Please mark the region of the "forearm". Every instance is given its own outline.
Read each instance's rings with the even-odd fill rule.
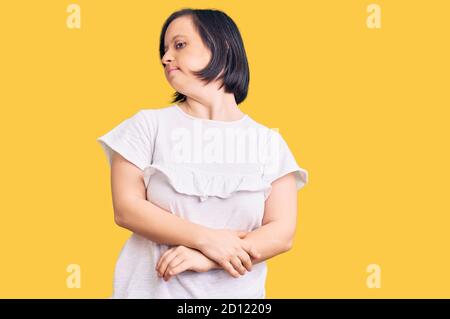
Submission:
[[[261,254],[260,258],[251,258],[253,265],[262,262],[282,253],[287,252],[290,248],[292,244],[292,238],[286,234],[286,225],[279,221],[274,221],[264,225],[247,234],[243,240],[247,242],[257,250]],[[223,269],[220,265],[216,263],[212,269]]]
[[[177,216],[169,212],[146,200],[139,199],[127,205],[119,215],[123,217],[121,217],[118,225],[142,236],[150,240],[159,244],[174,245],[183,245],[191,248],[198,249],[199,245],[199,240],[207,228],[201,225],[193,223],[187,220]]]

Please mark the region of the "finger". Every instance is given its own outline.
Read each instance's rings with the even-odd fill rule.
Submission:
[[[223,269],[229,273],[232,276],[236,278],[240,277],[240,275],[235,269],[229,261],[224,261],[226,262],[221,262],[219,263]]]
[[[240,238],[242,239],[243,238],[249,233],[245,231],[238,231],[237,234],[239,237]]]
[[[244,241],[242,241],[242,247],[248,254],[254,258],[260,258],[261,256],[261,254],[254,248],[251,245]]]
[[[161,262],[160,266],[158,270],[158,275],[162,278],[164,274],[172,259],[176,257],[178,254],[175,250],[167,254]]]
[[[171,261],[171,260],[177,256],[177,254],[174,250],[173,252],[169,253],[164,259],[161,264],[158,272],[160,277],[163,277],[163,275],[165,272],[167,268],[167,267]]]
[[[245,268],[249,271],[251,271],[252,267],[252,262],[249,255],[243,249],[241,253],[239,256],[240,259]]]
[[[233,257],[230,261],[236,271],[237,271],[242,275],[244,275],[246,273],[246,269],[245,268],[242,264],[240,259],[237,257]]]
[[[261,253],[258,252],[255,248],[251,248],[251,255],[255,258],[261,258]]]
[[[174,276],[184,271],[188,270],[190,266],[188,261],[186,260],[184,260],[176,266],[172,268],[169,272],[169,276]]]
[[[167,256],[168,253],[166,252],[162,255],[161,255],[155,268],[155,269],[159,276],[160,274],[160,269],[162,264],[165,260]]]
[[[156,271],[160,266],[162,261],[167,255],[168,254],[172,252],[173,250],[173,248],[169,248],[171,249],[166,250],[160,257],[156,266],[155,269]]]
[[[185,260],[184,258],[183,258],[179,255],[178,255],[172,259],[168,265],[164,273],[163,272],[163,277],[167,282],[169,273],[173,267],[179,264]]]

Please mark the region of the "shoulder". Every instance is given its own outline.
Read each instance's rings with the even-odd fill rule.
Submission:
[[[155,116],[163,116],[169,114],[173,114],[175,110],[175,105],[173,104],[169,105],[168,105],[161,107],[141,107],[138,112],[146,115]]]
[[[163,117],[171,116],[176,110],[174,105],[168,105],[170,106],[158,107],[160,108],[154,107],[143,107],[138,110],[137,114],[145,118],[152,119],[157,119]]]
[[[168,120],[173,117],[173,116],[176,111],[174,105],[168,105],[170,106],[158,107],[160,108],[152,107],[142,107],[135,113],[134,117],[136,117],[138,121],[143,121],[147,125],[153,127],[157,127],[159,123]]]
[[[278,143],[284,140],[282,136],[279,131],[279,128],[273,127],[271,127],[265,124],[266,123],[259,122],[250,117],[249,118],[250,127],[258,132],[258,137],[266,141],[267,145],[268,144],[276,142]]]

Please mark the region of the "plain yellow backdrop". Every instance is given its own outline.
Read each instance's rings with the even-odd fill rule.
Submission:
[[[118,255],[130,232],[114,225],[107,159],[96,139],[142,108],[159,108],[169,105],[173,90],[166,81],[159,58],[159,38],[162,24],[172,12],[185,7],[221,9],[231,16],[241,30],[251,70],[249,94],[241,109],[264,125],[278,128],[287,141],[299,164],[310,172],[310,183],[299,192],[298,224],[293,250],[268,261],[267,298],[450,298],[449,169],[449,21],[450,1],[80,1],[3,1],[0,13],[0,30],[2,42],[0,63],[1,145],[1,228],[0,298],[108,298],[112,292],[113,271]],[[381,29],[367,28],[367,5],[377,3],[381,9]],[[370,288],[366,285],[368,264],[378,264],[381,269],[381,288]],[[73,2],[81,7],[81,29],[67,28],[68,7]],[[81,288],[68,288],[66,283],[70,263],[81,266]]]

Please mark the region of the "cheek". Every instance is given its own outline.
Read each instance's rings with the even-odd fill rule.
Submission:
[[[185,56],[182,57],[182,65],[185,67],[186,71],[190,71],[191,72],[195,71],[199,71],[205,68],[208,64],[210,60],[210,54],[206,53],[203,51],[199,52],[197,51],[191,52],[186,52]]]
[[[205,68],[208,64],[211,56],[209,52],[193,50],[186,50],[178,55],[176,58],[177,64],[181,70],[172,76],[169,75],[168,80],[174,89],[185,92],[195,90],[198,86],[202,84],[200,80],[192,73],[199,71]]]

